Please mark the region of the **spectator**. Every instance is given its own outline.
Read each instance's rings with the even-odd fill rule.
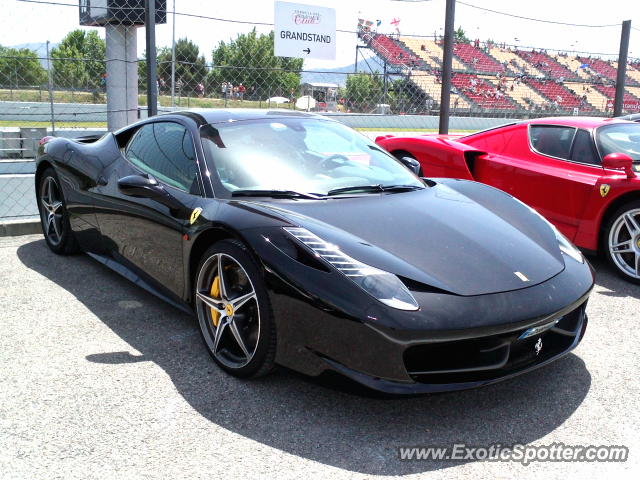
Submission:
[[[107,75],[108,74],[104,73],[101,78],[100,84],[103,90],[106,91],[107,81]]]
[[[255,100],[256,92],[255,86],[252,85],[249,90],[249,97],[251,100]]]
[[[160,95],[164,95],[166,93],[167,89],[166,81],[165,81],[164,77],[160,77],[159,82],[159,91]]]
[[[204,85],[202,81],[200,82],[199,82],[196,88],[197,93],[199,98],[203,98],[204,94]]]
[[[223,82],[221,86],[222,98],[227,98],[227,91],[228,87],[227,82]]]
[[[295,93],[295,89],[293,87],[290,89],[289,100],[291,103],[295,103],[296,99]]]
[[[237,86],[236,85],[233,89],[233,96],[235,100],[239,100],[240,98],[239,91],[239,87]]]
[[[421,44],[421,51],[426,51],[426,46],[423,44]]]
[[[241,101],[243,101],[244,94],[246,90],[246,89],[241,82],[238,87],[239,99]]]

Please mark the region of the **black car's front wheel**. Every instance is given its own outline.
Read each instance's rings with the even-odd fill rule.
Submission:
[[[38,191],[38,200],[40,216],[45,239],[49,247],[54,253],[61,254],[70,254],[75,252],[78,248],[76,240],[71,229],[65,203],[57,174],[52,168],[48,168],[43,173],[40,179]]]
[[[610,263],[622,277],[636,284],[640,284],[640,201],[634,201],[620,208],[613,216],[609,222],[605,231],[606,245],[606,254]]]
[[[194,295],[201,334],[210,354],[218,365],[230,374],[240,377],[256,377],[268,373],[274,366],[276,346],[276,336],[274,319],[266,288],[259,268],[242,243],[236,240],[225,240],[217,243],[206,251],[197,270]]]

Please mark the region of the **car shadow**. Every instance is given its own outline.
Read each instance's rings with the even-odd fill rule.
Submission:
[[[613,267],[609,263],[604,254],[598,254],[598,256],[588,257],[588,259],[596,271],[597,286],[603,288],[598,288],[598,293],[604,296],[611,297],[631,297],[636,299],[640,299],[640,286],[624,280],[621,276],[617,274]]]
[[[152,361],[166,372],[182,397],[206,420],[238,434],[287,453],[327,465],[369,475],[402,475],[446,468],[463,462],[408,462],[399,460],[398,447],[435,445],[450,446],[457,443],[476,445],[527,443],[535,442],[563,424],[583,402],[590,388],[591,376],[581,358],[571,354],[546,367],[495,385],[461,392],[407,397],[380,395],[337,375],[311,378],[281,368],[273,374],[254,380],[240,380],[223,373],[213,362],[201,342],[196,319],[163,302],[84,254],[63,257],[52,254],[42,239],[18,248],[18,257],[23,264],[71,293],[99,319],[135,351],[95,352],[86,357],[87,361],[117,366],[130,363]]]

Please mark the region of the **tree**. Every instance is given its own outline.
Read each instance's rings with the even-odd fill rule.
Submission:
[[[183,83],[183,89],[187,91],[194,91],[199,82],[206,80],[208,73],[205,57],[200,54],[199,47],[191,41],[186,38],[182,38],[177,41],[175,45],[175,76],[176,80],[181,79]],[[171,88],[172,54],[170,47],[165,47],[160,49],[157,55],[157,76],[159,80],[163,76],[167,85]]]
[[[213,69],[210,74],[210,83],[218,89],[223,82],[231,82],[235,87],[241,83],[248,89],[255,85],[258,97],[277,96],[288,96],[292,87],[299,97],[301,73],[304,60],[296,58],[278,57],[274,56],[274,32],[258,35],[255,28],[247,34],[239,34],[237,38],[228,42],[221,41],[216,49],[212,50],[212,57]]]
[[[96,30],[85,31],[87,30],[76,29],[68,34],[51,53],[53,72],[53,82],[55,86],[82,88],[99,88],[103,74],[106,73],[106,41],[100,38]]]
[[[461,25],[457,30],[454,30],[453,37],[454,42],[457,43],[471,43],[470,39],[466,37],[466,32],[462,29]],[[439,37],[439,41],[441,42],[445,39],[444,38],[441,34]]]
[[[383,77],[376,72],[370,73],[361,72],[354,74],[347,75],[346,84],[346,98],[348,105],[352,111],[356,110],[361,111],[368,111],[383,99],[384,91]],[[388,101],[391,88],[391,82],[388,83]]]
[[[47,74],[45,69],[39,61],[37,52],[26,48],[19,49],[8,47],[0,46],[0,83],[3,87],[14,86],[36,86],[43,85],[46,81]]]
[[[471,43],[470,39],[466,37],[466,32],[463,30],[461,26],[456,30],[454,32],[454,42],[463,43]]]

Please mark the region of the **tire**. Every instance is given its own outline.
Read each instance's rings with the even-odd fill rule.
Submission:
[[[53,252],[57,254],[66,255],[74,253],[78,250],[78,245],[70,226],[68,214],[65,201],[58,177],[53,168],[47,168],[42,175],[38,187],[38,203],[40,216],[46,243]]]
[[[413,159],[413,160],[417,160],[415,156],[405,151],[397,151],[393,153],[393,156],[399,160],[400,160],[404,157],[407,157]],[[423,171],[421,165],[419,171],[418,175],[419,177],[423,177]]]
[[[273,312],[261,270],[242,243],[236,240],[228,239],[216,243],[205,252],[198,267],[194,284],[194,300],[202,338],[213,360],[226,372],[240,378],[260,377],[274,369],[276,349],[276,331]],[[222,276],[217,275],[219,271],[224,272]]]
[[[604,247],[605,253],[609,262],[619,275],[626,280],[636,284],[640,284],[640,201],[635,201],[627,204],[617,210],[610,220],[605,230],[604,239]]]

